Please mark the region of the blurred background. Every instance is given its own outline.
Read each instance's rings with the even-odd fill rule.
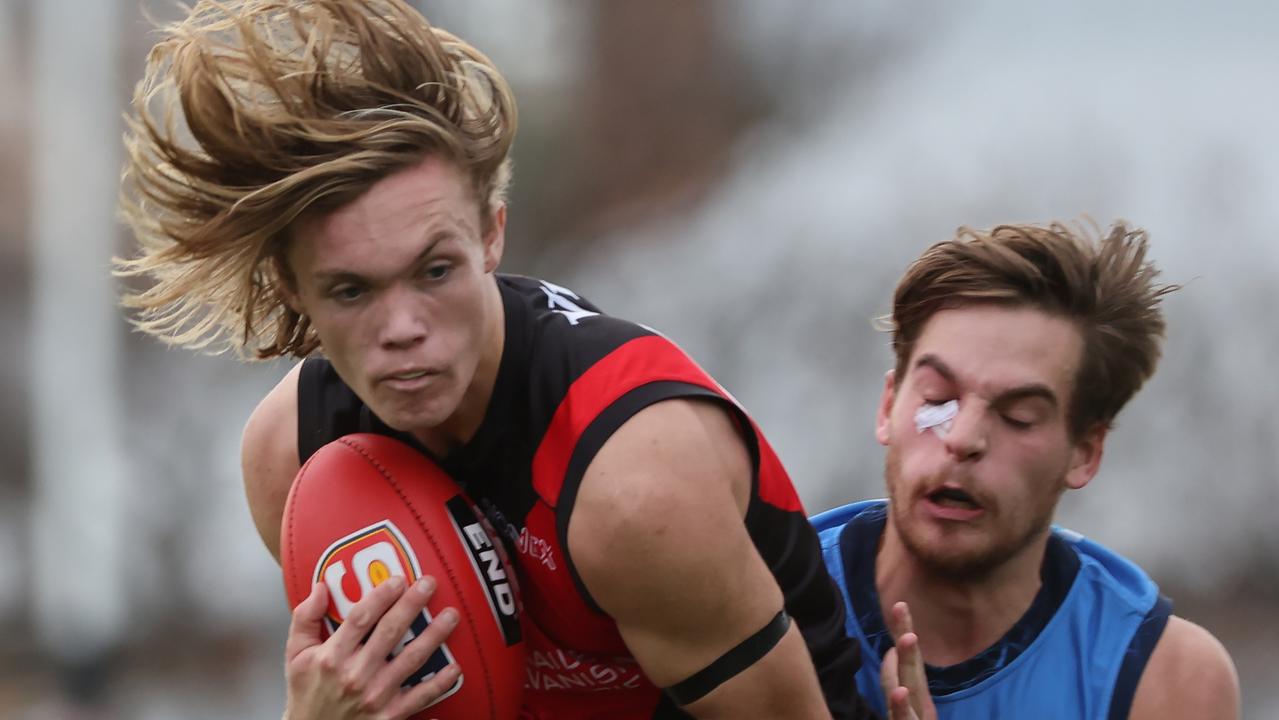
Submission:
[[[960,226],[1089,217],[1104,227],[1120,216],[1148,229],[1166,280],[1187,285],[1165,302],[1170,330],[1161,370],[1121,416],[1099,478],[1063,501],[1058,520],[1140,561],[1174,600],[1179,613],[1211,629],[1232,652],[1241,677],[1246,718],[1279,718],[1279,379],[1279,289],[1279,5],[1263,0],[1033,3],[872,0],[573,2],[562,0],[472,0],[466,3],[418,2],[429,18],[488,52],[513,84],[522,112],[504,270],[544,277],[675,338],[751,410],[786,463],[810,512],[882,493],[882,452],[871,433],[876,397],[892,356],[871,320],[887,311],[894,282],[913,257]],[[193,355],[129,332],[108,258],[132,249],[114,214],[123,112],[153,37],[143,13],[171,20],[178,11],[166,0],[0,0],[0,549],[0,718],[278,718],[283,706],[282,646],[288,616],[278,571],[252,530],[238,475],[238,435],[250,409],[289,367]]]

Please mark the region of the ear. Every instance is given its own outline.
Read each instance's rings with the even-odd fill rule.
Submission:
[[[1065,476],[1065,484],[1068,489],[1080,489],[1087,485],[1097,473],[1104,453],[1104,444],[1108,429],[1105,423],[1097,423],[1089,429],[1076,441],[1072,450],[1071,464]]]
[[[889,445],[891,441],[891,417],[895,396],[895,370],[890,369],[885,374],[883,387],[877,412],[875,434],[876,438],[881,445]]]
[[[489,231],[483,239],[484,269],[486,274],[495,272],[502,258],[504,251],[504,233],[507,215],[507,209],[505,204],[501,204],[494,210],[489,223]]]
[[[286,252],[278,252],[272,256],[271,261],[277,280],[277,288],[280,296],[289,309],[298,314],[304,314],[302,308],[296,279],[288,263],[288,258]]]

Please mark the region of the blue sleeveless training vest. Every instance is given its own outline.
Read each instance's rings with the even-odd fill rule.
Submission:
[[[1012,718],[1109,720],[1127,717],[1137,682],[1171,612],[1171,603],[1159,594],[1156,584],[1136,565],[1073,531],[1053,527],[1042,573],[1043,586],[1024,617],[995,645],[971,659],[947,668],[927,667],[929,683],[940,720],[982,720]],[[856,677],[859,691],[881,715],[887,715],[880,685],[880,661],[892,643],[881,616],[874,580],[874,558],[887,513],[887,502],[874,500],[854,503],[819,514],[811,520],[819,532],[826,566],[845,596],[847,632],[861,645],[863,661]]]

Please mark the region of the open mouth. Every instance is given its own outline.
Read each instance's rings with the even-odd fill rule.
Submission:
[[[951,487],[942,487],[926,496],[931,502],[941,507],[975,510],[980,509],[981,505],[968,493],[962,489]]]

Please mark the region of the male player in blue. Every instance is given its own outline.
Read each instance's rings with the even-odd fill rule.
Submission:
[[[1051,524],[1061,493],[1086,486],[1098,471],[1108,430],[1119,411],[1155,370],[1165,326],[1159,301],[1175,287],[1156,285],[1145,233],[1118,223],[1101,239],[1062,226],[1000,226],[986,233],[963,229],[954,239],[934,245],[911,265],[895,291],[891,328],[897,367],[886,374],[875,433],[887,450],[885,476],[889,500],[854,503],[814,517],[829,570],[845,592],[848,632],[861,644],[864,661],[856,677],[860,692],[883,712],[879,662],[908,629],[917,630],[926,673],[939,718],[1233,719],[1239,716],[1239,689],[1232,661],[1223,646],[1205,629],[1171,614],[1169,602],[1140,568],[1100,545]]]

